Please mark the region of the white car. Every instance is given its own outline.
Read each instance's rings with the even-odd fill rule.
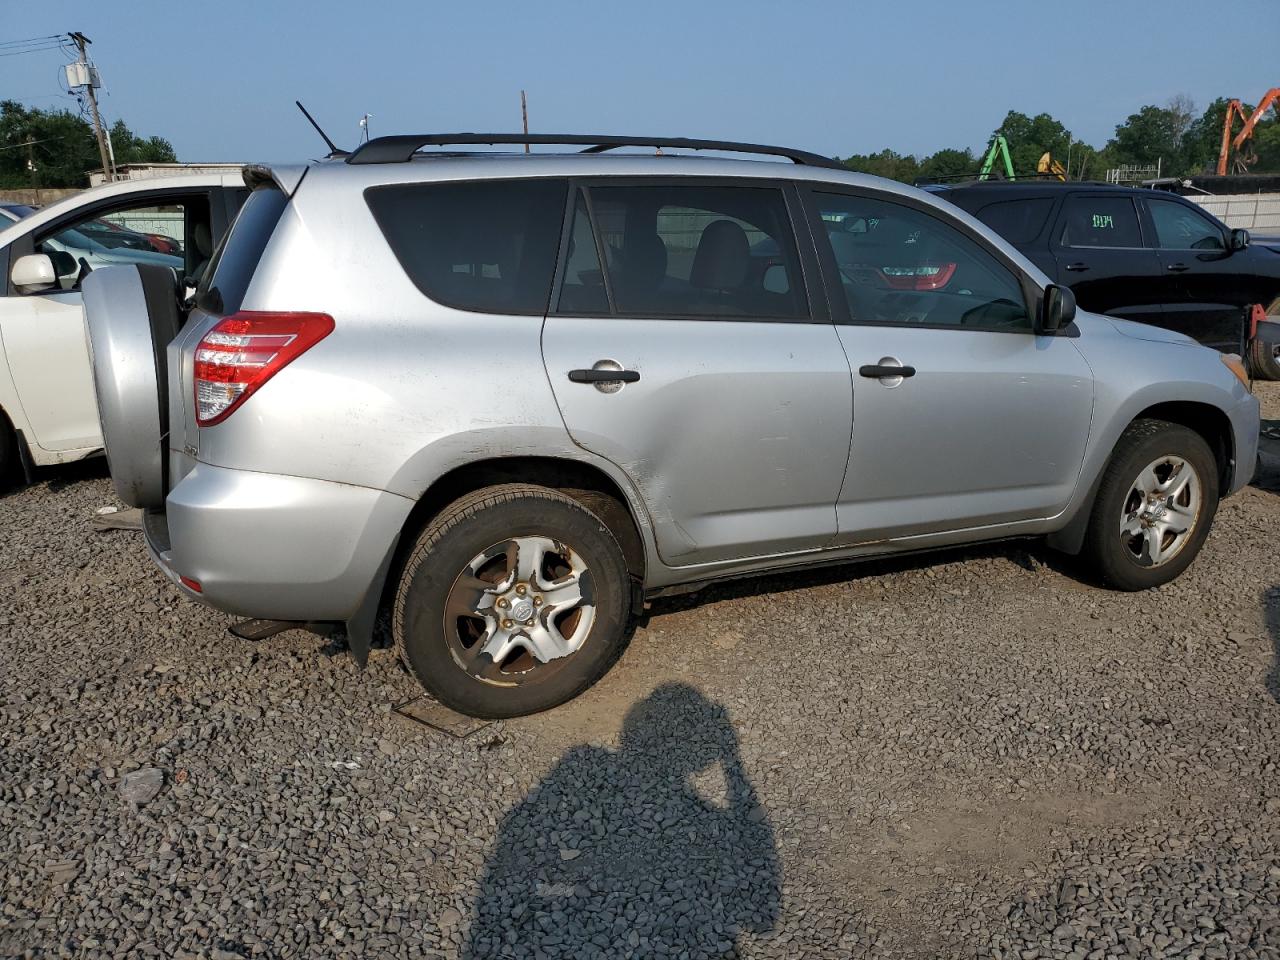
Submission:
[[[91,270],[111,264],[152,264],[173,269],[176,279],[200,276],[212,256],[216,242],[225,233],[248,192],[237,170],[111,183],[80,192],[41,209],[0,208],[0,268],[5,282],[0,291],[0,482],[20,467],[29,474],[32,467],[67,462],[102,453],[102,440],[85,335],[80,283]]]

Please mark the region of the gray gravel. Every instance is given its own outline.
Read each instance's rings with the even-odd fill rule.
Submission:
[[[100,466],[49,473],[42,483],[0,501],[0,956],[311,957],[1000,957],[1005,958],[1280,957],[1280,571],[1280,457],[1256,486],[1225,504],[1201,560],[1176,584],[1139,596],[1099,591],[1036,545],[1007,545],[919,560],[744,582],[658,605],[615,671],[582,699],[546,715],[491,725],[462,741],[406,721],[391,710],[418,692],[384,647],[361,673],[340,646],[297,631],[254,645],[227,636],[228,618],[180,598],[150,566],[137,533],[92,531],[94,509],[114,502]]]

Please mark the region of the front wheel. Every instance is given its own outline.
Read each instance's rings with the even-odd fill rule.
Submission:
[[[1259,334],[1250,344],[1253,375],[1257,378],[1275,381],[1280,379],[1280,358],[1276,357],[1280,349],[1280,344],[1272,341],[1280,340],[1280,336],[1268,332],[1266,336]]]
[[[1091,561],[1106,583],[1121,590],[1139,590],[1158,586],[1177,578],[1192,562],[1206,539],[1217,507],[1219,497],[1217,460],[1202,437],[1187,427],[1158,420],[1139,420],[1130,425],[1120,438],[1099,486],[1082,554]]]
[[[626,642],[630,602],[630,582],[621,549],[607,526],[581,503],[557,491],[531,485],[513,484],[491,487],[461,498],[435,518],[420,535],[400,577],[394,608],[393,635],[400,658],[426,691],[450,708],[477,718],[506,718],[547,710],[576,696],[600,678],[618,658]]]

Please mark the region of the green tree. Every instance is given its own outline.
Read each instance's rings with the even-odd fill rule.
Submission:
[[[44,110],[26,107],[17,101],[0,100],[0,188],[29,187],[83,187],[88,185],[88,172],[101,167],[99,150],[90,124],[80,116],[67,110]],[[171,144],[159,137],[141,138],[134,135],[122,120],[112,126],[112,141],[117,163],[144,162],[172,162],[176,159]]]
[[[918,177],[920,165],[916,158],[910,155],[902,155],[890,149],[886,149],[874,154],[854,155],[843,160],[844,165],[851,170],[909,183]]]
[[[1184,176],[1215,172],[1221,145],[1222,131],[1228,103],[1228,98],[1220,97],[1209,104],[1199,118],[1192,122],[1183,138],[1181,167],[1175,175]],[[1245,107],[1248,112],[1252,112],[1252,107]]]
[[[111,141],[116,164],[120,165],[134,163],[176,163],[176,155],[170,143],[166,139],[156,136],[144,139],[133,134],[122,120],[117,120],[111,128]]]
[[[978,161],[969,149],[944,148],[920,161],[918,177],[932,179],[972,175],[978,169]]]
[[[1116,162],[1122,164],[1161,166],[1163,174],[1177,175],[1183,172],[1183,137],[1187,130],[1180,114],[1170,108],[1146,105],[1117,126],[1114,139],[1109,144]]]
[[[1071,132],[1060,122],[1047,113],[1042,113],[1032,117],[1016,111],[1009,111],[1001,125],[992,133],[1004,135],[1008,143],[1016,177],[1032,176],[1036,173],[1038,161],[1045,152],[1049,152],[1056,160],[1065,164],[1073,139]]]

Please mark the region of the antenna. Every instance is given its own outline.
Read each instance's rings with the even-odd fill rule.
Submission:
[[[299,100],[295,100],[295,104],[321,137],[330,149],[329,157],[345,156],[350,152],[338,148],[334,143],[324,132],[317,122],[302,104]]]

